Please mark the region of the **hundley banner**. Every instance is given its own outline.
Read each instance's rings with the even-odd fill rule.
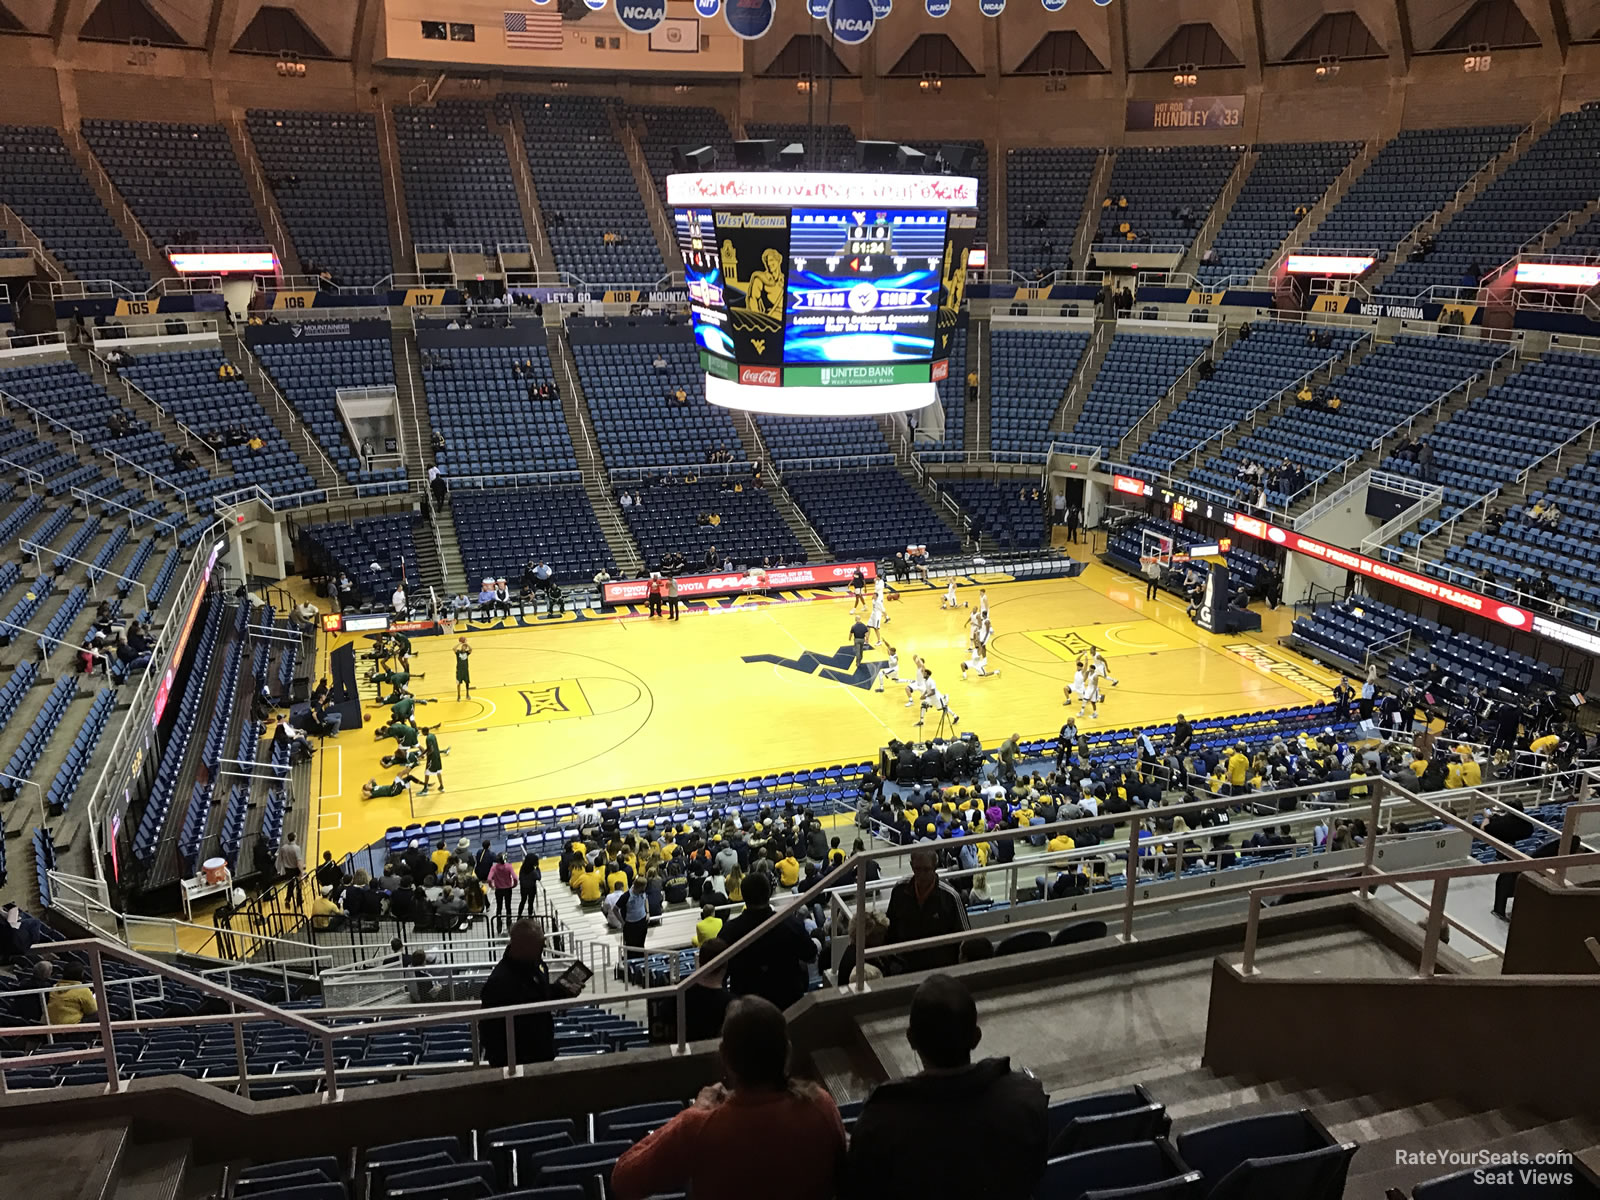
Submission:
[[[676,576],[679,598],[735,594],[760,588],[778,590],[802,587],[841,586],[848,583],[858,568],[869,582],[877,576],[876,563],[863,561],[766,570],[764,583],[748,573],[736,572],[701,575]],[[608,582],[602,585],[602,599],[605,604],[639,603],[647,600],[649,583],[647,579]]]

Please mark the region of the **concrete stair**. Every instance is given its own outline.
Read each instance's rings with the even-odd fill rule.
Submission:
[[[1302,220],[1280,244],[1267,264],[1269,269],[1286,253],[1307,240],[1365,171],[1385,142],[1373,141],[1367,143],[1361,152],[1356,155]]]
[[[1519,364],[1513,355],[1509,355],[1488,376],[1460,392],[1453,394],[1438,408],[1416,419],[1411,428],[1384,439],[1377,449],[1368,448],[1349,469],[1348,476],[1353,477],[1369,469],[1376,469],[1395,448],[1410,435],[1424,438],[1440,425],[1481,397],[1528,361],[1527,356]],[[1291,515],[1297,515],[1316,502],[1309,497],[1297,502],[1291,509]]]
[[[749,462],[763,466],[762,476],[769,496],[778,512],[806,552],[808,561],[815,562],[823,561],[831,557],[826,545],[787,490],[778,480],[766,448],[750,413],[735,415],[734,422]]]
[[[641,575],[645,564],[612,495],[609,476],[593,435],[593,422],[564,330],[558,325],[546,326],[546,338],[570,439],[574,448],[585,489],[610,549],[622,572],[628,575]]]
[[[344,481],[313,433],[300,419],[291,405],[271,379],[265,367],[231,329],[225,327],[219,330],[223,354],[241,370],[241,378],[321,488],[330,490],[342,486]]]
[[[392,109],[388,104],[380,103],[376,115],[376,127],[378,151],[389,215],[388,230],[393,268],[396,274],[409,274],[415,269],[397,137]]]
[[[280,210],[265,177],[242,116],[235,114],[225,123],[226,130],[262,227],[266,231],[286,274],[291,276],[305,274],[303,264],[283,222]]]
[[[1199,381],[1198,366],[1200,361],[1209,356],[1216,363],[1237,338],[1237,328],[1225,326],[1208,351],[1197,359],[1166,391],[1158,403],[1152,406],[1126,435],[1110,457],[1116,462],[1125,463],[1129,457],[1185,398]]]
[[[1235,167],[1197,235],[1180,261],[1179,272],[1192,274],[1196,271],[1205,254],[1214,243],[1260,156],[1258,151],[1248,150],[1240,155]]]
[[[135,253],[154,282],[172,274],[170,266],[144,230],[95,156],[75,127],[64,130],[64,142],[106,210]]]
[[[526,147],[526,127],[520,106],[513,106],[511,121],[504,126],[503,130],[524,226],[528,232],[535,268],[540,274],[555,277],[558,269],[544,225],[536,188],[529,168]]]
[[[0,227],[14,243],[29,247],[43,266],[45,275],[54,280],[70,279],[74,276],[9,205],[0,204]]]
[[[967,373],[977,373],[977,396],[968,400],[964,414],[964,448],[967,453],[987,453],[991,446],[991,383],[989,365],[991,358],[990,332],[992,323],[985,319],[970,318],[967,339]]]
[[[1193,450],[1173,466],[1175,475],[1181,467],[1185,475],[1198,467],[1203,467],[1211,458],[1216,457],[1269,423],[1284,411],[1295,404],[1294,396],[1290,395],[1281,397],[1249,422],[1235,424]],[[1339,357],[1315,377],[1312,388],[1324,386],[1341,375],[1359,362],[1377,346],[1376,338],[1365,341],[1353,358]]]
[[[1482,166],[1443,207],[1423,221],[1403,238],[1388,259],[1378,265],[1363,283],[1370,293],[1377,294],[1387,279],[1424,236],[1436,234],[1526,152],[1552,123],[1551,114],[1545,113],[1521,132],[1506,149]]]
[[[1080,269],[1087,269],[1090,252],[1098,227],[1100,207],[1108,191],[1116,156],[1115,149],[1107,149],[1101,153],[1092,176],[1072,248],[1073,263]]]
[[[1053,438],[1058,433],[1064,435],[1074,425],[1109,350],[1116,328],[1116,319],[1097,317],[1090,345],[1081,358],[1072,378],[1065,390],[1060,404],[1048,427]]]
[[[662,257],[670,273],[676,273],[681,259],[672,218],[667,212],[659,194],[634,127],[620,117],[617,106],[607,106],[606,111],[613,130],[626,155]]]
[[[402,438],[403,461],[409,480],[425,479],[428,466],[435,460],[432,450],[432,432],[421,369],[420,355],[414,331],[405,312],[395,310],[390,341],[399,415],[402,425],[409,426],[410,435]]]

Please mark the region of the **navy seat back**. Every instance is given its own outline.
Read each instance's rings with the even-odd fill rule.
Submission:
[[[323,1182],[283,1188],[266,1192],[254,1193],[255,1200],[348,1200],[347,1191],[342,1183],[323,1181]]]
[[[1051,1102],[1048,1109],[1048,1131],[1052,1139],[1072,1120],[1081,1116],[1094,1116],[1147,1106],[1155,1101],[1140,1084],[1123,1088]]]
[[[1299,1110],[1265,1115],[1218,1123],[1180,1134],[1176,1140],[1177,1150],[1182,1160],[1204,1175],[1209,1185],[1214,1186],[1247,1158],[1265,1158],[1293,1155],[1335,1144],[1329,1134],[1309,1112]]]
[[[1209,1200],[1280,1200],[1291,1195],[1299,1200],[1342,1200],[1349,1164],[1357,1147],[1352,1143],[1330,1145],[1290,1155],[1246,1159],[1210,1188]]]
[[[340,1171],[337,1160],[331,1156],[298,1159],[252,1165],[241,1170],[236,1183],[236,1192],[246,1184],[308,1172],[317,1172],[330,1181],[339,1181]]]
[[[431,1167],[416,1171],[390,1175],[383,1194],[391,1200],[419,1200],[424,1197],[428,1200],[476,1200],[493,1195],[496,1189],[494,1171],[489,1162],[474,1161]]]
[[[1108,927],[1104,921],[1089,920],[1074,923],[1060,930],[1053,939],[1053,946],[1064,946],[1102,939],[1107,935]]]
[[[1119,1145],[1127,1142],[1164,1137],[1170,1129],[1170,1121],[1162,1104],[1154,1103],[1136,1108],[1096,1115],[1078,1116],[1069,1121],[1051,1143],[1049,1151],[1051,1156],[1070,1154],[1089,1149]]]
[[[1010,935],[1001,940],[996,949],[997,956],[1029,952],[1049,948],[1051,944],[1051,937],[1047,930],[1029,930]]]
[[[665,1101],[626,1106],[598,1113],[593,1116],[592,1137],[595,1142],[604,1141],[614,1134],[618,1138],[625,1136],[621,1131],[625,1127],[631,1135],[643,1125],[642,1133],[664,1125],[680,1112],[685,1106],[679,1101]]]
[[[1079,1200],[1196,1200],[1205,1195],[1205,1185],[1198,1171],[1171,1179],[1133,1187],[1109,1189],[1083,1193]]]
[[[1085,1192],[1107,1189],[1123,1189],[1162,1181],[1187,1173],[1168,1143],[1151,1140],[1115,1145],[1051,1158],[1035,1193],[1039,1200],[1073,1200]]]

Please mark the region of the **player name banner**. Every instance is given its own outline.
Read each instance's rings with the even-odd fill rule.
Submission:
[[[858,569],[869,582],[877,576],[877,563],[864,561],[801,566],[770,569],[764,573],[764,581],[757,580],[749,573],[739,571],[699,575],[681,575],[676,577],[679,599],[706,596],[736,594],[757,589],[779,590],[803,587],[835,587],[847,585]],[[645,602],[648,596],[649,579],[606,582],[602,586],[602,600],[607,605]]]
[[[1167,100],[1127,100],[1125,130],[1132,132],[1154,131],[1202,133],[1243,127],[1244,99],[1243,95],[1231,95]]]

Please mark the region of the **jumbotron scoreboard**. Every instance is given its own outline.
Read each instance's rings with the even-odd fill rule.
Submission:
[[[949,373],[948,355],[965,295],[967,255],[976,233],[977,180],[965,176],[762,172],[706,172],[667,177],[708,401],[731,408],[813,415],[873,414],[917,410],[936,402],[936,384]]]

